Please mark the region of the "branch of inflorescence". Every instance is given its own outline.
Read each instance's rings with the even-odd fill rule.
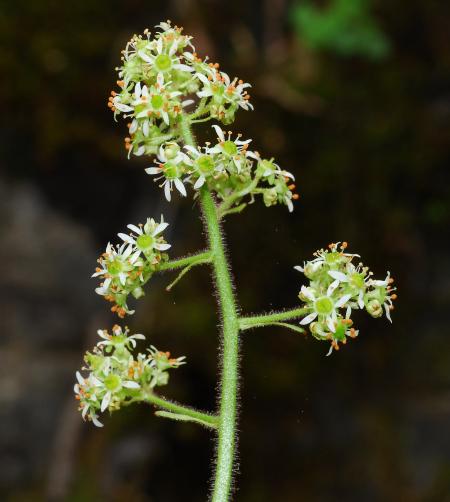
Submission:
[[[212,252],[208,250],[194,254],[175,260],[168,261],[161,264],[159,270],[161,271],[170,270],[176,270],[181,268],[181,272],[177,276],[174,281],[173,281],[166,287],[166,291],[170,291],[182,278],[188,272],[195,266],[212,262]]]
[[[308,309],[302,308],[295,308],[293,309],[254,316],[239,317],[239,327],[242,332],[249,329],[273,325],[278,325],[293,329],[293,325],[286,325],[285,321],[298,319],[304,316],[308,311]],[[297,331],[303,331],[300,327],[295,326]]]
[[[219,417],[216,415],[197,410],[191,407],[174,402],[156,394],[150,389],[144,389],[142,395],[137,396],[126,401],[123,404],[127,406],[133,403],[139,403],[144,402],[155,406],[162,409],[155,412],[156,415],[161,417],[168,418],[179,421],[192,422],[199,424],[211,429],[216,429],[218,424]]]
[[[161,263],[158,269],[160,271],[169,271],[205,263],[211,263],[212,255],[210,250],[200,251],[200,252],[188,255],[182,258],[176,259]]]

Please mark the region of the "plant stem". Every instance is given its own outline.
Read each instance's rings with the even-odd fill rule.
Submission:
[[[235,452],[236,419],[237,415],[239,332],[239,325],[230,272],[224,249],[222,232],[218,221],[216,205],[208,188],[204,185],[200,191],[200,199],[205,221],[205,227],[209,241],[216,284],[218,292],[223,329],[222,336],[222,367],[220,393],[219,399],[220,405],[218,431],[218,444],[216,469],[212,497],[212,502],[225,502],[229,500],[230,493],[232,486],[232,477]],[[180,129],[185,142],[189,145],[196,147],[188,119],[182,115],[180,122]]]
[[[213,261],[216,283],[219,295],[219,305],[221,310],[223,327],[222,354],[222,372],[221,377],[217,461],[212,500],[214,502],[226,502],[229,498],[232,482],[232,476],[235,448],[237,405],[239,333],[239,325],[229,269],[224,250],[221,231],[217,218],[216,207],[211,195],[207,189],[203,188],[200,195],[210,243],[211,250],[214,254]]]
[[[309,310],[305,308],[296,308],[289,310],[255,316],[241,317],[239,320],[239,325],[241,330],[251,329],[252,328],[261,327],[272,324],[288,320],[297,319],[304,316]]]
[[[144,401],[155,405],[160,408],[170,411],[183,417],[190,417],[194,421],[201,423],[212,428],[217,428],[218,421],[218,417],[194,409],[165,399],[156,395],[151,392],[149,392],[144,395]]]
[[[186,267],[209,262],[211,259],[211,251],[205,251],[183,257],[179,259],[167,261],[160,264],[159,269],[161,271],[170,270],[174,270]]]

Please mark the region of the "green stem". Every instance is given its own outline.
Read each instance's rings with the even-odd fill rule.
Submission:
[[[212,428],[217,428],[218,421],[218,417],[213,415],[198,411],[194,409],[165,399],[150,392],[144,395],[144,401],[152,404],[164,410],[168,410],[174,414],[171,418],[175,418],[175,415],[182,417],[177,419],[186,421],[189,418],[196,422],[201,423]],[[159,416],[165,416],[164,414]]]
[[[244,189],[239,192],[235,193],[231,195],[227,198],[218,206],[217,211],[219,220],[223,218],[227,213],[228,215],[231,209],[235,202],[239,200],[246,195],[250,194],[256,187],[260,179],[260,176],[255,176],[255,179]]]
[[[205,258],[199,259],[184,267],[174,280],[166,287],[166,291],[170,291],[184,276],[186,274],[195,266],[202,264],[209,263],[211,262],[211,255],[209,252],[207,258]]]
[[[178,259],[165,262],[161,263],[159,267],[159,271],[174,270],[186,267],[204,263],[208,263],[211,259],[211,251],[205,251],[194,254]]]
[[[275,323],[279,323],[287,320],[291,320],[300,318],[304,316],[309,310],[305,308],[296,308],[289,310],[255,316],[241,317],[239,320],[239,326],[241,330],[245,330],[258,327],[262,327],[268,325],[272,325]]]
[[[200,199],[205,221],[205,228],[208,236],[219,299],[219,305],[223,325],[222,340],[222,369],[219,401],[220,405],[218,431],[218,443],[216,468],[212,498],[212,502],[225,502],[229,500],[230,493],[232,486],[232,477],[235,452],[235,444],[237,409],[239,341],[239,325],[230,272],[224,249],[223,238],[217,215],[217,209],[211,194],[205,185],[200,191]],[[180,122],[180,127],[185,143],[195,147],[196,143],[192,135],[189,122],[186,117],[182,116]]]
[[[219,217],[220,219],[227,215],[232,214],[239,213],[243,211],[248,204],[249,203],[243,203],[230,209],[219,212]]]
[[[212,502],[226,502],[229,498],[232,482],[233,462],[234,464],[237,406],[239,331],[239,325],[229,269],[223,246],[221,230],[218,222],[215,204],[209,191],[204,187],[200,196],[209,236],[211,250],[214,254],[213,260],[215,275],[219,296],[219,305],[221,309],[223,328],[222,353],[222,372],[221,379],[217,461]]]

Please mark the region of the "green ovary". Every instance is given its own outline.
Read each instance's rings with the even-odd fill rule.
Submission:
[[[333,338],[337,339],[337,340],[341,341],[345,339],[346,327],[342,322],[337,324],[336,330],[333,334]]]
[[[317,313],[321,315],[329,315],[332,313],[334,305],[331,299],[327,297],[322,297],[315,301],[314,307]]]
[[[341,257],[340,253],[336,252],[330,252],[325,255],[325,259],[327,263],[331,265],[339,261]]]
[[[218,84],[213,84],[212,86],[211,84],[211,89],[214,95],[218,96],[222,96],[224,92],[224,88],[222,85]]]
[[[159,109],[163,106],[164,102],[164,100],[162,96],[160,95],[153,95],[151,98],[151,104],[154,109]]]
[[[237,147],[234,142],[230,141],[225,141],[222,146],[224,153],[231,156],[234,155],[236,155],[238,151],[237,148]]]
[[[163,169],[164,174],[166,178],[170,180],[178,177],[178,169],[177,165],[171,162],[166,162]]]
[[[213,159],[209,156],[208,155],[204,155],[200,157],[199,157],[196,163],[200,172],[203,174],[210,174],[214,169],[214,163]]]
[[[145,235],[140,235],[136,240],[136,244],[139,249],[144,250],[148,249],[152,247],[154,243],[154,239],[151,235],[143,234]]]
[[[121,380],[119,376],[113,374],[109,374],[104,380],[104,384],[107,390],[112,391],[118,390],[120,388],[121,384]]]
[[[170,70],[172,66],[172,61],[170,57],[165,54],[161,54],[155,58],[155,66],[157,70],[162,72]]]
[[[123,265],[120,261],[116,259],[107,265],[107,269],[110,274],[114,276],[119,274],[123,269]]]
[[[356,287],[356,288],[361,289],[364,287],[364,277],[363,275],[358,273],[354,273],[351,277],[351,284]]]

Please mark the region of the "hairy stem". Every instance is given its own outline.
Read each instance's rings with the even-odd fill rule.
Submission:
[[[211,251],[204,251],[198,253],[186,256],[182,258],[161,263],[159,267],[159,271],[174,270],[185,267],[199,264],[208,263],[211,259]]]
[[[237,411],[238,361],[239,342],[238,338],[239,326],[231,279],[223,245],[221,230],[218,222],[215,204],[209,191],[205,188],[201,190],[201,199],[212,252],[215,254],[213,260],[216,282],[219,295],[219,302],[221,310],[223,327],[222,354],[222,373],[221,377],[217,461],[212,500],[216,502],[226,502],[229,498],[232,482],[232,476],[235,448],[236,423]]]
[[[229,267],[225,254],[222,233],[217,215],[217,210],[212,195],[204,185],[200,191],[200,199],[205,221],[205,228],[207,233],[212,255],[212,261],[219,299],[219,305],[223,325],[222,340],[222,369],[219,401],[220,403],[218,433],[217,462],[212,497],[212,502],[225,502],[229,500],[232,484],[232,477],[235,452],[235,444],[237,409],[239,341],[239,323]],[[187,118],[183,115],[180,122],[180,127],[185,143],[192,146],[196,146]]]
[[[188,421],[189,417],[193,421],[204,425],[211,428],[217,428],[218,421],[218,417],[213,415],[208,414],[163,398],[151,392],[149,392],[144,395],[144,401],[163,409],[172,412],[171,418],[177,419],[176,417],[182,417],[177,420]],[[166,416],[170,418],[166,415],[160,415],[161,416]]]
[[[268,314],[264,314],[256,316],[241,317],[239,320],[239,326],[241,330],[245,330],[258,327],[262,327],[268,325],[272,325],[275,323],[280,323],[287,320],[291,320],[300,318],[304,316],[309,311],[305,308],[294,308],[296,309],[287,310]]]

